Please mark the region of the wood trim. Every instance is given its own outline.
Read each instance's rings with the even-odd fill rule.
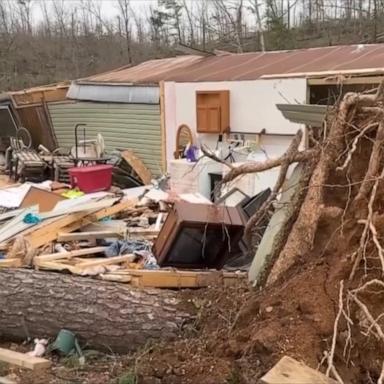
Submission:
[[[380,83],[384,80],[384,76],[370,76],[362,77],[352,77],[341,79],[336,77],[318,78],[307,79],[308,86],[323,85],[333,85],[342,84],[346,85],[351,84],[351,85],[366,84],[373,84]]]
[[[166,145],[167,141],[166,132],[165,111],[165,102],[164,85],[164,81],[160,81],[159,85],[160,89],[160,119],[161,141],[161,164],[162,172],[165,173],[167,172],[167,158]]]
[[[338,75],[353,75],[357,76],[363,74],[379,75],[384,73],[384,68],[366,68],[368,69],[352,70],[336,70],[313,72],[304,72],[288,73],[265,75],[261,76],[260,79],[269,79],[290,78],[300,78],[321,77],[333,75],[337,76]]]

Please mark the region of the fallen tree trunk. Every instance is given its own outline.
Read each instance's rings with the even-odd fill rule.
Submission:
[[[8,340],[24,340],[28,337],[55,337],[61,328],[69,329],[89,345],[118,352],[127,352],[144,345],[151,340],[175,339],[184,323],[193,318],[192,309],[187,311],[185,305],[181,306],[181,301],[177,292],[167,290],[139,289],[119,283],[113,283],[62,274],[21,269],[0,270],[0,338]]]

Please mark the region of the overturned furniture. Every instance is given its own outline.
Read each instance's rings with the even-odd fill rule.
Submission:
[[[220,269],[234,252],[238,250],[238,244],[242,237],[245,223],[244,218],[237,208],[231,207],[200,204],[193,204],[182,202],[177,202],[167,218],[162,228],[154,245],[153,250],[159,265],[164,266],[170,266],[182,268],[215,268]]]

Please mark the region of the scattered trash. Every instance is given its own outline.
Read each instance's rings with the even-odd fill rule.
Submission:
[[[29,213],[25,215],[23,219],[23,222],[27,224],[37,224],[41,222],[42,221],[41,217],[37,215],[32,213]]]
[[[35,347],[34,345],[34,350],[27,353],[29,356],[40,357],[44,355],[48,344],[48,340],[46,339],[39,339],[35,338],[34,341]]]

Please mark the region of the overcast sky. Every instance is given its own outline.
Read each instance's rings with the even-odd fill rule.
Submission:
[[[117,4],[117,0],[91,0],[100,4],[104,15],[108,18],[112,18],[118,14]],[[130,0],[133,9],[138,12],[144,12],[151,5],[157,5],[157,0]],[[37,22],[42,19],[42,13],[40,4],[42,1],[49,3],[55,0],[33,0],[33,21]],[[73,6],[80,5],[81,1],[79,0],[61,0],[69,7]],[[17,0],[10,0],[15,1]]]

